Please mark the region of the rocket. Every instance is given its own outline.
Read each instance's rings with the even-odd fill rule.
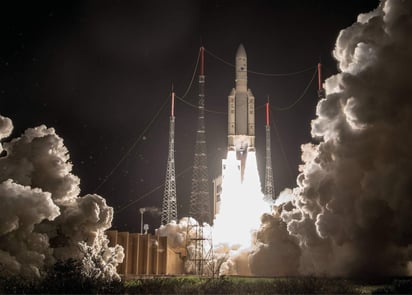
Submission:
[[[247,86],[247,56],[244,46],[240,44],[236,53],[236,76],[235,85],[228,97],[228,151],[236,151],[237,159],[241,161],[242,171],[243,171],[248,151],[255,151],[255,99],[251,91]]]

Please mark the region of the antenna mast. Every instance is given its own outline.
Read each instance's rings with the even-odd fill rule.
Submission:
[[[171,108],[169,136],[169,142],[168,155],[167,166],[163,199],[162,205],[161,218],[161,225],[164,225],[173,221],[177,221],[177,209],[176,188],[175,165],[174,153],[175,127],[174,104],[174,93],[172,85],[171,100]]]
[[[201,224],[204,222],[211,223],[210,203],[209,186],[207,159],[206,134],[205,125],[205,86],[204,63],[204,48],[201,46],[200,51],[199,86],[198,115],[198,127],[196,133],[196,138],[194,159],[192,179],[192,186],[190,200],[190,206],[189,215],[197,220]]]
[[[265,166],[265,177],[264,194],[267,199],[272,200],[274,196],[273,174],[271,156],[271,146],[270,125],[270,119],[269,117],[270,113],[269,100],[269,96],[266,105],[266,127],[265,125],[266,133],[266,145]]]
[[[195,152],[194,157],[192,180],[192,187],[190,199],[190,203],[189,216],[197,220],[197,223],[190,217],[187,229],[187,246],[188,259],[191,264],[191,272],[197,275],[202,275],[213,274],[213,270],[212,255],[213,251],[210,233],[205,233],[203,229],[203,223],[211,223],[209,183],[207,160],[206,134],[205,125],[205,86],[204,63],[204,48],[200,46],[200,52],[199,56],[200,60],[199,75],[198,126],[196,134]]]

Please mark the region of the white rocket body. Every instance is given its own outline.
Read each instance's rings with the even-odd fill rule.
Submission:
[[[247,88],[247,56],[243,45],[241,44],[238,48],[236,55],[236,86],[232,90],[228,98],[228,150],[236,150],[237,159],[241,161],[242,171],[242,176],[247,155],[247,152],[255,149],[255,99],[250,89]]]

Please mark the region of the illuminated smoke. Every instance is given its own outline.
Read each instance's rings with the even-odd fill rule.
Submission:
[[[412,138],[410,129],[412,125],[412,86],[410,72],[412,64],[412,1],[388,0],[381,2],[378,8],[369,13],[359,15],[357,22],[348,28],[341,31],[337,40],[334,55],[338,62],[340,73],[327,79],[325,83],[326,98],[319,101],[317,108],[317,118],[312,121],[312,135],[320,140],[319,144],[307,144],[302,146],[302,165],[293,206],[289,203],[283,206],[282,217],[290,234],[297,238],[301,249],[300,273],[344,276],[406,275],[411,258],[410,246],[412,242],[412,175],[410,171],[412,166]],[[269,234],[264,225],[269,223],[264,218],[263,228],[259,234],[270,236],[269,240],[273,240],[276,233]]]
[[[277,196],[275,202],[274,200],[274,205],[278,207],[282,205],[283,204],[290,202],[294,199],[294,195],[292,189],[288,188],[287,188],[280,192],[279,196]]]
[[[48,128],[43,125],[38,127],[27,129],[21,137],[12,140],[3,144],[6,155],[0,158],[0,199],[1,203],[0,212],[0,263],[2,267],[2,275],[20,275],[27,278],[39,277],[43,275],[46,267],[50,266],[58,260],[64,260],[72,258],[84,261],[84,273],[93,273],[93,277],[109,280],[118,279],[116,267],[123,258],[123,251],[120,246],[108,247],[108,240],[103,231],[111,227],[113,215],[113,209],[107,206],[105,199],[97,195],[87,195],[79,198],[79,178],[71,173],[72,167],[67,149],[64,145],[62,140],[55,132],[53,128]],[[12,125],[9,119],[0,116],[0,136],[3,138],[11,133]]]
[[[294,276],[299,274],[299,268],[301,251],[297,239],[289,234],[286,228],[286,223],[281,220],[279,212],[275,212],[272,214],[264,214],[261,219],[262,224],[257,234],[257,242],[252,251],[249,257],[249,262],[252,275],[273,276]]]
[[[159,229],[156,230],[156,234],[160,236],[166,236],[168,239],[168,245],[176,252],[184,252],[187,250],[187,258],[185,262],[185,273],[196,273],[194,262],[189,258],[204,258],[202,259],[210,258],[209,265],[204,265],[205,274],[209,274],[211,275],[214,270],[214,260],[211,254],[212,246],[211,241],[212,231],[210,225],[206,223],[200,224],[193,218],[189,217],[184,217],[177,222],[173,221],[165,225],[161,225]],[[198,245],[194,244],[198,243]]]

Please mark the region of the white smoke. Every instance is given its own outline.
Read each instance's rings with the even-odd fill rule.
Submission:
[[[84,260],[84,271],[90,273],[93,265],[93,277],[111,280],[119,278],[115,267],[123,260],[123,249],[118,246],[112,248],[108,247],[108,240],[103,231],[110,228],[113,215],[113,209],[107,206],[105,200],[97,195],[87,195],[79,198],[79,178],[71,173],[72,167],[67,149],[64,145],[62,140],[55,132],[53,128],[43,126],[27,129],[23,135],[3,144],[6,155],[0,158],[0,199],[1,203],[0,212],[0,263],[3,275],[20,275],[27,278],[40,277],[44,274],[45,268],[52,265],[58,260],[65,260],[69,258]],[[0,116],[0,137],[3,138],[10,135],[12,128],[11,120]],[[96,259],[97,252],[101,254],[100,263]]]
[[[10,119],[6,117],[0,116],[0,140],[9,137],[13,129],[13,125],[11,120]],[[3,150],[3,148],[1,144],[0,145],[0,152],[4,151]]]
[[[274,205],[278,207],[282,205],[283,204],[293,201],[293,200],[295,197],[294,193],[293,195],[293,190],[289,188],[285,188],[284,190],[280,192],[279,196],[277,196],[274,202]]]
[[[160,236],[166,236],[168,239],[168,243],[171,248],[176,249],[186,248],[186,240],[189,218],[185,217],[180,220],[179,222],[173,221],[165,225],[161,225],[159,229],[156,230],[156,234]],[[197,224],[197,222],[193,219],[189,221]]]
[[[156,230],[156,234],[160,236],[166,236],[168,239],[168,244],[175,252],[183,252],[187,251],[185,265],[185,273],[190,274],[196,274],[196,270],[195,259],[202,259],[209,260],[203,267],[203,274],[212,275],[215,270],[215,262],[212,251],[212,230],[209,224],[206,223],[200,224],[194,218],[188,217],[184,217],[179,220],[179,222],[173,221],[165,225],[161,225],[159,229]]]
[[[294,276],[299,274],[299,260],[301,252],[297,239],[289,234],[286,228],[286,223],[281,220],[279,212],[274,212],[271,214],[264,214],[261,219],[262,224],[257,235],[257,241],[251,253],[248,258],[252,275],[267,276]]]
[[[359,15],[358,21],[348,28],[341,31],[337,40],[334,55],[338,62],[340,73],[327,79],[325,83],[326,98],[319,101],[317,108],[317,118],[312,121],[312,135],[320,140],[319,145],[307,144],[303,146],[301,173],[298,178],[298,187],[293,201],[283,205],[281,216],[290,234],[298,239],[301,255],[297,255],[300,273],[338,276],[407,275],[407,264],[411,261],[412,225],[410,215],[412,211],[412,138],[410,130],[412,123],[412,84],[410,72],[412,65],[412,1],[392,0],[383,0],[373,12]],[[274,217],[265,216],[260,234],[264,244],[255,255],[262,262],[271,258],[276,251],[270,251],[266,245],[281,233],[283,223]],[[280,223],[268,229],[267,224]]]

